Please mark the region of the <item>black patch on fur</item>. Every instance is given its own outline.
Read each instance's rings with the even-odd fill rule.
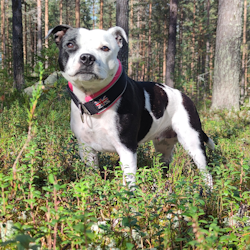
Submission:
[[[202,129],[202,133],[204,142],[208,143],[209,138],[208,137]]]
[[[191,99],[189,97],[182,93],[183,103],[183,105],[189,115],[191,127],[197,131],[198,133],[201,129],[201,124],[199,116],[195,106]]]
[[[204,153],[206,156],[205,151],[204,142],[208,141],[208,138],[202,129],[200,119],[196,108],[194,104],[190,98],[184,94],[182,92],[183,104],[183,105],[186,110],[188,114],[190,119],[190,123],[191,127],[199,133],[199,138],[201,143],[201,147],[204,152]]]
[[[60,51],[58,60],[60,69],[64,72],[69,56],[76,52],[78,50],[79,46],[76,41],[76,39],[78,35],[79,32],[78,29],[69,29],[62,38],[59,47]],[[74,46],[74,48],[73,49],[69,49],[67,46],[68,43],[72,43]]]
[[[153,120],[151,116],[147,110],[145,109],[144,108],[141,116],[141,118],[140,127],[138,133],[138,137],[137,141],[139,142],[146,136],[150,129],[152,125]]]
[[[64,72],[65,68],[66,65],[69,57],[69,54],[64,51],[60,50],[58,61],[59,65],[61,71]]]
[[[168,98],[166,92],[160,87],[163,87],[163,85],[156,83],[158,84],[151,82],[139,82],[146,91],[149,94],[151,107],[152,112],[156,119],[158,119],[162,117],[165,111],[168,104]]]
[[[140,141],[144,138],[149,131],[152,125],[153,120],[149,113],[145,108],[145,101],[143,89],[140,84],[127,77],[127,88],[121,99],[121,103],[120,104],[117,111],[118,115],[117,120],[117,126],[119,133],[120,139],[123,144],[133,152],[135,153],[137,149],[138,143]]]

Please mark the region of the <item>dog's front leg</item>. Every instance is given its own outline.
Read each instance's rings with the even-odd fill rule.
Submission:
[[[92,148],[84,145],[83,143],[79,142],[79,154],[81,158],[81,159],[85,164],[88,167],[95,169],[95,170],[99,170],[99,163],[98,158],[97,151],[96,151]]]
[[[121,167],[123,171],[123,184],[128,186],[130,188],[134,186],[136,182],[137,161],[137,155],[135,151],[135,153],[126,148],[121,148],[118,150],[117,151],[120,157]]]

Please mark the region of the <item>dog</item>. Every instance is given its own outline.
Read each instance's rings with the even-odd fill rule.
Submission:
[[[71,117],[70,126],[79,143],[79,152],[82,159],[98,167],[97,151],[108,152],[118,152],[123,172],[123,183],[132,187],[136,184],[137,158],[136,150],[139,144],[152,140],[156,151],[162,154],[161,158],[168,167],[171,161],[174,146],[178,141],[190,155],[201,172],[206,184],[212,189],[213,185],[212,177],[206,168],[207,162],[204,141],[210,149],[214,149],[214,143],[203,131],[198,113],[190,98],[176,89],[171,88],[163,84],[152,82],[138,82],[133,80],[126,75],[120,62],[117,58],[118,52],[123,45],[123,39],[127,42],[126,32],[120,27],[116,26],[107,30],[78,28],[73,28],[67,25],[58,25],[49,31],[47,37],[52,33],[59,50],[59,65],[63,75],[69,83],[68,88],[71,98]],[[83,156],[87,154],[87,159]]]

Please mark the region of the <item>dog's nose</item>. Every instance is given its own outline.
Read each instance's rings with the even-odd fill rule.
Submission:
[[[93,55],[89,54],[85,54],[87,53],[83,54],[80,56],[80,59],[81,61],[84,65],[89,66],[93,65],[93,63],[94,63],[96,59]]]

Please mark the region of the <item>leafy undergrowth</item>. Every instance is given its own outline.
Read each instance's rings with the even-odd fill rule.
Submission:
[[[37,91],[31,102],[25,96],[11,96],[13,101],[4,106],[0,118],[0,203],[1,249],[41,249],[250,249],[250,120],[250,109],[246,108],[237,113],[221,112],[214,113],[200,112],[204,129],[217,145],[215,151],[208,151],[209,167],[214,179],[214,188],[211,193],[205,187],[194,164],[181,146],[177,145],[175,149],[175,155],[166,177],[163,173],[162,165],[159,160],[159,156],[155,153],[151,142],[138,148],[138,160],[137,187],[133,193],[122,185],[122,173],[120,167],[116,166],[119,160],[116,154],[99,154],[102,170],[99,172],[86,168],[79,158],[77,144],[69,128],[70,104],[64,85],[58,85],[41,96],[37,104],[41,89]]]

